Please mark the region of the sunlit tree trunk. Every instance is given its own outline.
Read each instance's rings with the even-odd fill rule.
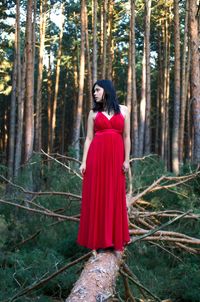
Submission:
[[[140,111],[140,115],[139,134],[139,148],[138,152],[140,157],[143,155],[144,145],[144,140],[145,122],[146,103],[146,42],[144,38],[143,52],[142,67],[142,77],[141,92]]]
[[[163,60],[162,45],[161,47],[162,41],[162,35],[159,30],[158,35],[158,57],[157,64],[158,68],[157,77],[157,84],[156,103],[156,111],[155,132],[155,153],[160,155],[161,153],[161,113],[161,99],[163,99],[163,84],[162,86],[163,80]]]
[[[179,124],[180,114],[180,32],[179,11],[179,0],[174,0],[174,42],[175,54],[174,75],[174,101],[173,118],[172,139],[172,169],[175,174],[179,173]]]
[[[181,81],[181,109],[180,124],[179,143],[179,156],[180,164],[183,164],[183,160],[184,154],[183,156],[184,148],[184,133],[185,125],[186,107],[187,93],[188,81],[188,72],[187,74],[188,65],[190,65],[188,53],[187,51],[188,47],[188,1],[186,1],[185,21],[184,36],[183,48],[182,55],[182,64],[181,71],[182,69],[181,76],[182,76]]]
[[[103,3],[103,44],[102,61],[102,79],[105,79],[106,73],[106,67],[107,51],[107,14],[108,0],[104,0]]]
[[[62,105],[61,103],[62,108],[61,119],[61,128],[59,132],[60,132],[60,153],[64,155],[66,143],[66,137],[65,133],[66,133],[65,129],[66,121],[66,100],[67,84],[67,74],[66,72],[66,76],[64,88],[62,99]]]
[[[197,8],[196,1],[190,0],[189,1],[189,23],[190,37],[191,59],[191,94],[192,112],[194,132],[193,149],[193,162],[199,164],[200,162],[200,84],[199,86],[200,81],[199,54],[199,44],[198,25],[198,21]]]
[[[22,99],[22,82],[25,83],[25,76],[24,76],[22,81],[21,82],[22,77],[21,73],[23,69],[25,70],[25,67],[21,69],[22,65],[21,64],[21,58],[20,37],[20,2],[21,1],[17,0],[16,5],[16,12],[17,10],[16,19],[16,24],[18,37],[17,40],[17,121],[16,142],[15,157],[14,174],[15,178],[18,174],[21,161],[22,147],[22,142],[23,126],[24,106],[24,96]],[[26,50],[24,50],[24,65],[26,65],[25,59],[26,55]],[[25,75],[25,73],[26,72],[22,73]]]
[[[127,83],[127,90],[126,105],[128,108],[131,113],[132,107],[131,109],[132,93],[132,28],[131,23],[132,25],[132,19],[131,21],[132,16],[130,14],[130,24],[129,39],[128,56],[128,66]],[[131,129],[132,131],[132,126]],[[130,1],[131,3],[131,0]]]
[[[169,95],[170,73],[170,32],[169,28],[170,22],[170,18],[168,12],[169,11],[166,11],[165,18],[162,22],[162,38],[163,44],[161,66],[162,71],[161,82],[162,87],[161,92],[161,156],[165,163],[165,167],[169,166],[169,160],[168,160],[170,156],[169,145]]]
[[[97,14],[98,4],[97,0],[93,0],[93,15],[92,13],[93,19],[93,45],[92,60],[93,64],[92,65],[92,79],[93,85],[97,80]]]
[[[48,110],[47,116],[48,114],[48,147],[47,149],[49,154],[52,150],[51,151],[52,133],[52,85],[51,72],[52,74],[51,67],[51,51],[49,47],[48,52],[48,64],[47,81],[47,91],[48,107],[47,112]]]
[[[33,43],[32,36],[32,14],[33,2],[32,0],[28,0],[27,7],[27,14],[26,35],[26,55],[27,59],[26,72],[26,92],[25,113],[25,155],[24,157],[25,161],[28,161],[32,155],[33,150],[34,128],[34,115],[33,94],[33,79],[34,75],[33,64],[33,46],[32,41]]]
[[[131,87],[132,91],[131,96],[132,94],[131,111],[131,115],[132,129],[133,127],[132,134],[132,150],[133,156],[137,157],[138,155],[139,144],[138,137],[138,106],[137,102],[136,81],[136,64],[135,59],[136,55],[135,48],[135,0],[131,0],[131,21],[130,19],[131,25],[130,23],[131,41],[130,49],[131,51],[131,62],[132,66],[131,73],[131,80],[132,84]]]
[[[45,36],[46,20],[47,0],[42,0],[40,3],[40,38],[39,57],[38,72],[37,85],[36,106],[36,117],[35,122],[36,120],[35,131],[35,150],[37,151],[41,150],[42,144],[42,120],[41,122],[42,116],[42,88],[43,68],[43,64],[44,48]]]
[[[86,46],[87,60],[87,64],[88,82],[88,93],[89,95],[87,103],[86,113],[89,113],[89,111],[92,107],[93,103],[92,94],[92,77],[91,68],[90,51],[89,39],[88,30],[88,19],[87,6],[85,6],[85,17],[86,27],[85,31],[86,37]]]
[[[60,72],[61,57],[62,51],[62,44],[64,25],[64,19],[65,21],[64,14],[64,3],[62,3],[61,6],[61,17],[60,15],[61,21],[61,25],[59,37],[59,45],[57,57],[56,72],[55,87],[53,103],[52,120],[51,141],[51,145],[50,149],[52,153],[56,137],[56,125],[57,117],[56,119],[57,109],[57,102],[59,86]]]
[[[113,26],[113,16],[114,2],[113,0],[109,0],[108,3],[108,13],[109,11],[108,20],[108,37],[107,50],[108,54],[107,67],[107,79],[112,80],[112,63],[114,59],[114,41],[112,36]]]
[[[150,141],[151,137],[150,119],[151,107],[151,87],[150,82],[151,78],[150,73],[150,27],[151,7],[151,0],[145,0],[146,10],[145,32],[146,46],[146,104],[145,123],[145,135],[144,140],[145,138],[144,145],[144,150],[145,154],[149,154],[151,150],[150,151],[151,143]]]
[[[9,147],[8,168],[8,178],[11,179],[13,178],[14,169],[15,139],[15,134],[16,114],[16,99],[17,79],[17,67],[18,59],[17,61],[18,49],[18,37],[19,37],[18,33],[19,27],[18,29],[19,9],[19,2],[17,2],[16,13],[15,37],[14,61],[13,64],[12,87],[11,102],[10,107],[9,136]]]
[[[80,141],[79,143],[80,134],[81,122],[83,106],[83,100],[84,84],[85,64],[85,0],[82,0],[81,3],[81,44],[80,61],[79,82],[79,86],[78,103],[76,117],[74,132],[73,139],[73,143],[75,150],[76,154],[76,158],[78,158],[79,160],[80,154]]]

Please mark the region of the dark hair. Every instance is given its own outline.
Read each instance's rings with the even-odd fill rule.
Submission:
[[[109,115],[112,110],[116,113],[120,113],[120,109],[117,98],[115,89],[113,85],[112,81],[103,79],[104,80],[97,80],[94,84],[92,89],[92,93],[94,105],[92,109],[93,109],[94,112],[98,111],[102,111],[107,110]],[[96,102],[95,98],[94,97],[94,91],[95,85],[97,85],[104,89],[104,102]]]

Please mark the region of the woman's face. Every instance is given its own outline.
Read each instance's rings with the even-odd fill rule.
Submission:
[[[98,85],[96,84],[94,88],[94,97],[97,103],[98,102],[102,102],[103,100],[104,93],[104,89]]]

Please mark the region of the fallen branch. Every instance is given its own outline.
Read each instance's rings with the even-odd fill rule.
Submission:
[[[137,287],[141,288],[145,291],[157,301],[162,302],[162,301],[159,297],[155,296],[152,292],[140,283],[135,280],[130,276],[127,274],[122,270],[120,270],[120,273],[126,277],[131,281],[133,282],[131,283],[134,283]]]
[[[49,276],[41,280],[35,284],[24,289],[22,291],[18,293],[10,299],[3,302],[8,302],[6,301],[12,302],[30,292],[39,288],[45,284],[49,281],[57,276],[72,266],[83,260],[87,259],[91,254],[91,252],[88,253],[73,261],[64,266]]]
[[[137,238],[132,238],[131,242],[134,243],[145,238],[150,236],[151,235],[152,235],[161,229],[163,229],[165,227],[170,225],[176,221],[180,219],[192,211],[187,211],[187,212],[182,214],[167,222],[149,231],[145,234],[141,236],[135,237]]]
[[[7,179],[2,175],[0,175],[1,178],[8,183],[17,188],[21,190],[22,192],[23,190],[23,193],[27,194],[40,196],[49,195],[55,195],[71,197],[78,199],[81,199],[81,196],[76,194],[65,192],[50,192],[52,191],[46,192],[37,192],[25,190],[24,188],[16,184],[15,184],[9,180]]]
[[[56,214],[57,213],[43,211],[31,208],[14,203],[0,199],[0,203],[1,203],[17,207],[28,211],[38,213],[38,214],[42,214],[46,216],[57,218],[63,219],[64,220],[70,220],[72,221],[79,222],[79,219],[72,216],[68,216]]]
[[[82,179],[82,176],[74,170],[68,166],[59,161],[55,158],[51,156],[47,153],[41,149],[41,152],[47,156],[49,158],[53,160],[65,168],[70,172],[71,172],[81,179]]]
[[[139,199],[145,195],[150,192],[154,192],[158,190],[165,189],[166,189],[177,186],[186,182],[196,177],[200,174],[200,171],[198,171],[198,172],[184,176],[174,177],[168,177],[163,175],[155,181],[148,187],[145,190],[133,197],[129,205],[129,207],[132,205]],[[178,181],[177,183],[166,185],[158,185],[162,180],[171,181]]]

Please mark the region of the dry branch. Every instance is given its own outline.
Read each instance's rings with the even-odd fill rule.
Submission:
[[[129,202],[129,207],[132,205],[139,199],[148,193],[163,189],[168,189],[182,184],[189,181],[189,180],[193,179],[199,175],[200,173],[200,171],[198,171],[198,172],[186,175],[187,176],[172,177],[162,176],[155,181],[148,187],[140,193],[133,197],[130,203]],[[176,183],[170,184],[165,184],[159,185],[163,180],[170,181],[177,181]]]
[[[22,187],[16,184],[15,184],[9,180],[4,177],[5,176],[0,175],[1,178],[8,183],[15,187],[19,189],[24,193],[27,194],[40,196],[51,195],[57,195],[61,196],[72,197],[80,200],[81,198],[81,196],[76,194],[65,192],[40,192],[28,191],[26,190]]]
[[[39,281],[35,284],[33,286],[29,286],[18,293],[13,297],[10,300],[9,298],[9,302],[12,302],[30,292],[39,288],[45,284],[49,281],[57,276],[66,270],[79,262],[88,258],[91,254],[91,252],[88,253],[73,261],[64,266],[49,276]],[[7,299],[6,301],[3,302],[7,302]]]
[[[34,212],[40,214],[42,214],[47,216],[56,218],[66,220],[70,220],[72,221],[79,222],[79,219],[75,217],[71,216],[60,215],[52,212],[43,211],[31,208],[29,208],[25,206],[24,206],[11,202],[0,199],[0,203],[1,203],[13,206],[26,210],[30,212]]]
[[[82,179],[82,176],[70,167],[57,160],[57,159],[51,156],[47,153],[42,150],[40,151],[47,156],[49,158],[53,160],[65,168],[69,171],[73,173],[75,175],[81,179]]]

